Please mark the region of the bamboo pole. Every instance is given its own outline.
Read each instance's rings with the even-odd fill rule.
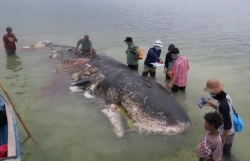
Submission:
[[[3,86],[1,82],[0,81],[0,85],[5,94],[10,102],[17,116],[25,130],[29,136],[35,143],[37,146],[38,144],[38,142],[34,139],[26,125],[23,120],[16,108],[16,107],[13,102],[11,98]]]

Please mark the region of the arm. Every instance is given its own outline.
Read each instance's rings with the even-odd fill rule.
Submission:
[[[92,58],[92,47],[90,47],[90,58]]]
[[[176,81],[177,77],[174,76],[170,83],[169,82],[168,88],[171,89],[172,88],[175,81]]]
[[[174,72],[173,78],[172,79],[168,86],[168,88],[172,89],[170,88],[172,88],[174,83],[177,79],[179,76],[180,70],[180,66],[176,63],[175,63],[172,69],[172,72]]]
[[[203,106],[210,106],[216,110],[217,110],[217,105],[216,105],[213,103],[207,100],[206,99],[206,104]]]
[[[12,32],[12,36],[14,37],[14,41],[17,42],[18,42],[18,40]]]
[[[231,131],[229,130],[224,130],[224,131],[221,137],[222,138],[223,146],[225,144],[225,140],[228,135],[228,133]]]
[[[79,44],[77,42],[76,49],[76,54],[78,51]]]
[[[167,53],[165,59],[165,67],[167,70],[168,66],[168,61],[169,53]]]
[[[128,48],[127,50],[125,50],[126,55],[128,52]]]
[[[168,54],[167,52],[165,59],[164,73],[167,74],[168,62]]]
[[[149,49],[148,54],[150,56],[157,60],[159,60],[160,57],[151,49]]]
[[[3,36],[3,40],[5,51],[6,55],[8,52],[8,51],[6,43],[6,40]]]
[[[89,39],[90,43],[90,58],[92,58],[92,48],[93,50],[92,46],[92,43]]]
[[[230,113],[230,107],[229,107],[227,102],[222,104],[222,102],[221,102],[219,107],[220,111],[220,113],[221,113],[223,117],[224,131],[221,137],[224,142],[229,132],[232,127],[232,123]]]

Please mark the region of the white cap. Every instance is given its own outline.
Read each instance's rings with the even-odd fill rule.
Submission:
[[[154,44],[152,45],[162,47],[163,46],[161,41],[160,40],[156,40]]]

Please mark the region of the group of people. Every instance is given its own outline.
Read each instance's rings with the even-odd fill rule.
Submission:
[[[233,117],[232,100],[230,96],[223,91],[224,85],[220,83],[217,79],[212,79],[207,82],[204,91],[209,93],[211,97],[218,101],[218,105],[215,104],[207,100],[205,106],[210,106],[217,111],[214,112],[206,113],[204,117],[205,121],[204,127],[206,132],[198,146],[197,145],[196,153],[199,158],[199,161],[220,161],[223,155],[231,154],[231,149],[234,138],[235,133],[233,121]],[[189,66],[188,59],[180,54],[179,49],[173,44],[168,45],[168,52],[165,58],[164,72],[166,75],[166,79],[170,79],[170,82],[168,86],[173,92],[177,92],[179,90],[185,90],[187,82],[187,77]],[[156,72],[156,68],[150,63],[157,63],[164,64],[163,60],[160,58],[163,45],[161,41],[158,39],[148,51],[143,67],[142,76],[147,76],[149,73],[151,77],[155,77]],[[127,55],[127,63],[130,68],[134,70],[138,70],[138,47],[133,42],[131,37],[127,37],[124,41],[129,46],[125,52]],[[16,48],[15,42],[19,41],[12,32],[12,28],[7,26],[6,30],[7,34],[3,36],[3,40],[4,44],[5,52],[8,56],[15,54]],[[92,47],[92,43],[89,39],[89,35],[85,35],[84,38],[80,39],[77,43],[76,48],[76,53],[83,54],[89,54],[91,58],[97,51]],[[80,51],[78,51],[79,45],[81,45]]]
[[[219,161],[222,159],[222,155],[230,155],[235,133],[233,121],[233,117],[232,100],[228,94],[223,91],[224,85],[220,83],[217,79],[212,79],[207,82],[204,91],[209,93],[212,98],[219,101],[217,105],[207,100],[205,106],[210,106],[217,111],[204,114],[206,115],[204,117],[205,122],[204,127],[206,132],[201,141],[197,147],[196,151],[199,161]],[[165,58],[164,72],[166,75],[166,79],[171,79],[168,88],[173,92],[177,92],[180,90],[185,90],[187,82],[187,77],[189,66],[188,59],[180,54],[179,49],[173,44],[168,45],[168,52]],[[149,73],[151,77],[155,77],[156,71],[156,67],[152,64],[157,62],[161,64],[164,63],[160,56],[163,45],[161,41],[158,39],[148,51],[143,67],[142,76],[147,76]],[[138,47],[133,42],[131,37],[127,37],[124,41],[129,46],[125,52],[127,55],[127,61],[128,67],[134,70],[138,70]]]
[[[164,71],[162,71],[166,74],[166,78],[171,80],[170,81],[168,88],[173,92],[177,92],[180,90],[185,90],[187,82],[187,76],[189,68],[189,66],[188,59],[180,54],[179,50],[174,44],[170,44],[168,47],[168,53],[166,54],[165,61]],[[148,76],[146,75],[150,74],[150,76],[155,77],[156,71],[156,67],[151,63],[155,63],[157,62],[161,64],[163,64],[164,63],[160,56],[161,56],[161,50],[163,46],[162,42],[160,40],[156,40],[153,45],[148,51],[146,58],[144,62],[144,68],[143,66],[142,76]],[[131,37],[127,37],[124,41],[128,46],[127,50],[125,52],[127,55],[127,61],[128,67],[129,67],[134,70],[138,70],[138,46],[135,45]]]
[[[204,127],[206,132],[196,149],[196,153],[200,160],[198,161],[220,161],[223,155],[231,157],[231,149],[233,142],[235,134],[234,124],[233,117],[233,113],[232,98],[227,93],[223,91],[224,85],[220,83],[218,79],[211,79],[207,81],[204,91],[209,93],[212,98],[218,101],[218,105],[215,104],[207,100],[205,106],[211,106],[216,112],[207,113],[204,117],[205,121]]]

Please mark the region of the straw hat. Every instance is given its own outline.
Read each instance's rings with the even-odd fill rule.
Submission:
[[[207,81],[206,86],[204,89],[205,92],[215,93],[215,94],[220,92],[224,89],[224,85],[219,82],[219,80],[215,79],[211,79]]]

